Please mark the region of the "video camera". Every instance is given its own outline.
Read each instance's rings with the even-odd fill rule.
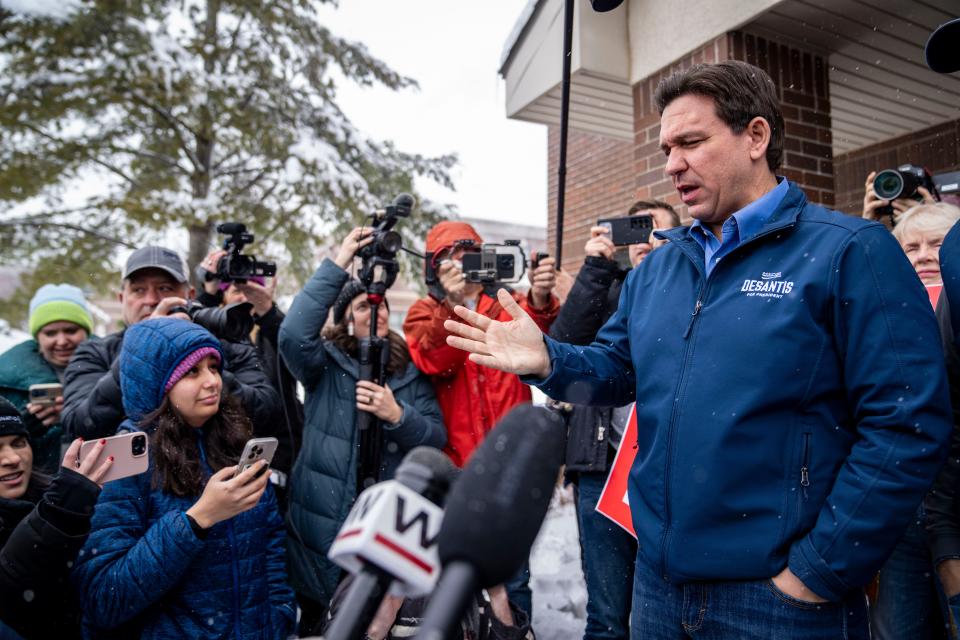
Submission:
[[[882,200],[892,201],[898,199],[912,199],[922,203],[923,198],[918,191],[919,187],[924,187],[939,201],[942,195],[960,192],[960,172],[951,172],[933,175],[923,167],[907,163],[894,169],[888,169],[878,172],[873,181],[874,193]],[[893,215],[893,209],[891,205],[886,205],[877,209],[878,214],[885,215]]]
[[[373,234],[373,241],[359,250],[356,254],[363,260],[359,278],[370,294],[373,286],[377,284],[378,293],[382,296],[395,280],[400,267],[395,257],[402,247],[402,236],[392,229],[400,219],[409,217],[415,205],[414,197],[405,193],[400,193],[391,204],[375,211],[372,215],[374,221],[371,227]]]
[[[527,268],[526,257],[519,240],[506,240],[503,244],[483,243],[478,248],[473,240],[465,240],[457,243],[456,248],[464,248],[465,252],[461,258],[463,275],[468,282],[486,284],[506,284],[515,283],[521,280]],[[428,286],[439,285],[435,252],[427,252],[425,259],[425,281]],[[535,252],[530,262],[530,270],[536,269],[542,259],[549,255],[542,252]]]
[[[207,277],[208,280],[217,279],[223,282],[237,282],[244,283],[251,278],[256,276],[265,277],[273,277],[276,273],[276,263],[267,261],[258,261],[253,255],[243,255],[241,252],[244,247],[254,241],[254,235],[247,232],[246,226],[242,223],[230,222],[217,225],[216,229],[218,233],[229,236],[224,240],[223,247],[229,253],[218,260],[215,272]]]

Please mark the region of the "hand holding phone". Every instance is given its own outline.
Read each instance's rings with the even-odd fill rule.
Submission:
[[[74,458],[75,470],[80,471],[85,460],[93,453],[99,451],[100,460],[111,459],[111,464],[107,471],[97,480],[100,484],[146,472],[148,468],[148,438],[146,434],[141,432],[128,432],[107,438],[83,442],[79,449],[79,455]]]
[[[29,403],[45,406],[51,406],[55,404],[58,397],[62,397],[63,393],[63,388],[61,384],[57,383],[47,383],[43,384],[33,384],[28,387],[28,391]]]
[[[233,477],[236,477],[259,461],[264,460],[269,465],[275,453],[278,446],[278,439],[271,437],[264,438],[253,438],[247,441],[242,453]],[[266,467],[262,470],[257,472],[257,478],[261,473],[265,473]]]
[[[82,438],[77,438],[70,444],[63,458],[61,466],[68,468],[81,474],[102,487],[104,482],[103,478],[109,470],[113,463],[113,457],[108,455],[102,455],[104,447],[103,440],[94,442],[94,448],[88,448],[86,455],[81,457],[81,446],[83,442]]]
[[[238,475],[234,475],[236,468],[232,466],[225,467],[214,474],[207,483],[202,494],[197,502],[187,510],[186,514],[193,518],[201,528],[207,529],[218,523],[229,519],[256,506],[263,494],[269,481],[268,465],[264,460],[253,463]]]

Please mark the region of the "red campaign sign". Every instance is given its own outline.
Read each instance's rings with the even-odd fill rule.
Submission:
[[[636,538],[636,534],[633,527],[627,492],[629,476],[637,451],[635,444],[637,440],[637,422],[635,405],[631,410],[627,425],[604,488],[596,506],[596,511],[610,519]],[[942,290],[942,285],[926,285],[931,305],[935,308]]]
[[[935,310],[943,287],[941,283],[941,285],[925,285],[932,305]]]
[[[627,424],[605,485],[597,504],[596,510],[614,522],[636,538],[636,534],[633,527],[627,492],[629,476],[637,451],[637,421],[635,405],[631,409]]]

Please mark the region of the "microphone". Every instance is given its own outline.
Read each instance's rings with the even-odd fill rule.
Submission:
[[[623,0],[591,0],[593,10],[597,12],[607,12],[617,8],[621,5]]]
[[[426,610],[418,637],[427,640],[439,640],[451,637],[457,632],[462,616],[477,590],[501,584],[517,573],[528,555],[548,508],[565,450],[566,428],[561,416],[546,409],[526,404],[514,408],[485,439],[473,455],[450,494],[438,538],[438,549],[443,571]]]
[[[376,484],[361,493],[347,517],[328,553],[329,559],[356,575],[324,637],[328,640],[361,639],[388,590],[397,595],[418,596],[428,593],[437,582],[440,567],[436,543],[443,515],[443,504],[450,486],[458,473],[456,466],[439,450],[428,447],[417,447],[406,455],[398,468],[394,479]]]

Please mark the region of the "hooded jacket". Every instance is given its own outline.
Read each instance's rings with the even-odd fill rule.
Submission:
[[[279,332],[279,348],[288,368],[304,386],[306,392],[303,443],[288,486],[289,566],[291,581],[296,591],[324,604],[329,602],[340,579],[341,569],[326,559],[326,555],[356,496],[358,439],[356,425],[356,384],[359,379],[359,363],[320,335],[329,311],[350,275],[330,260],[325,260],[294,300]],[[410,362],[403,371],[392,375],[386,381],[404,412],[400,424],[383,426],[381,480],[389,479],[407,451],[418,446],[444,447],[446,440],[442,419],[430,381]]]
[[[442,300],[444,293],[439,286],[433,286],[430,296],[416,301],[409,310],[403,328],[412,359],[418,368],[431,377],[447,428],[448,442],[444,452],[461,468],[473,451],[492,429],[498,420],[517,404],[531,401],[531,392],[515,375],[480,366],[467,359],[467,353],[445,344],[449,332],[443,327],[447,319],[461,321]],[[480,238],[469,224],[457,221],[445,221],[436,225],[427,236],[426,251],[431,254],[453,247],[460,241],[467,240],[479,243]],[[545,308],[534,309],[531,297],[514,293],[513,297],[544,332],[548,331],[560,308],[559,301],[553,295]],[[496,289],[488,288],[479,295],[475,312],[490,318],[505,321],[512,319],[496,299]]]
[[[546,339],[553,372],[538,384],[550,397],[609,406],[637,399],[638,449],[628,490],[634,525],[644,557],[660,575],[673,582],[768,579],[787,566],[815,593],[832,601],[867,583],[892,551],[945,458],[951,420],[940,339],[927,294],[899,246],[883,226],[833,212],[807,202],[800,189],[793,185],[762,229],[724,257],[706,278],[703,251],[685,228],[656,233],[671,242],[651,254],[627,277],[619,308],[589,347],[574,347]]]
[[[59,467],[63,429],[60,423],[47,427],[25,408],[29,401],[29,386],[36,384],[60,383],[56,371],[44,358],[40,351],[36,340],[31,339],[16,345],[0,355],[0,394],[17,407],[29,432],[29,437],[34,456],[34,467],[46,473],[55,473]]]
[[[81,597],[84,638],[131,637],[166,639],[285,639],[293,631],[296,615],[295,595],[287,584],[284,557],[285,532],[270,485],[256,506],[206,530],[204,537],[197,537],[185,513],[200,497],[178,497],[152,487],[153,462],[146,473],[106,483],[96,507],[89,539],[80,555],[72,576]],[[129,421],[120,430],[135,430]]]
[[[65,372],[64,381],[64,407],[61,421],[70,437],[82,437],[89,440],[114,435],[126,416],[122,404],[118,362],[125,331],[118,331],[99,340],[90,339],[77,348]],[[269,435],[280,418],[279,397],[267,378],[258,358],[256,350],[252,345],[221,340],[226,364],[222,372],[224,390],[240,400],[254,427],[255,436]]]

